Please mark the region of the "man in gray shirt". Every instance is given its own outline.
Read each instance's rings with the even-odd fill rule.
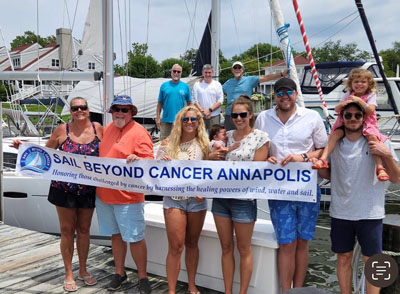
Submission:
[[[359,104],[352,102],[344,107],[341,113],[344,125],[345,136],[340,140],[330,157],[330,169],[319,170],[319,174],[325,178],[331,179],[331,203],[330,207],[332,251],[337,254],[337,274],[342,294],[351,294],[352,264],[352,257],[356,236],[361,248],[365,263],[369,257],[382,252],[382,221],[385,215],[384,207],[386,183],[377,181],[375,177],[375,163],[373,155],[381,156],[390,178],[390,182],[398,182],[400,178],[400,169],[397,164],[398,159],[389,141],[383,142],[368,142],[362,133],[365,111]],[[367,282],[367,294],[379,294],[379,289]]]

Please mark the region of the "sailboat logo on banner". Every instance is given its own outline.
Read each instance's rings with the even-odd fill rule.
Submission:
[[[21,167],[21,171],[24,170],[28,170],[40,173],[48,172],[51,166],[51,159],[49,154],[44,150],[40,148],[36,147],[31,147],[24,151],[24,152],[21,157],[20,163]]]

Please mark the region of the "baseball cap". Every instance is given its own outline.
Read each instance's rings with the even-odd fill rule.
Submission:
[[[242,66],[240,67],[244,68],[243,63],[239,61],[237,61],[232,64],[232,68],[237,65]]]
[[[280,79],[275,83],[274,88],[274,92],[275,92],[282,88],[286,88],[290,90],[296,90],[297,92],[297,86],[295,82],[291,79],[289,78],[285,78],[285,77]]]

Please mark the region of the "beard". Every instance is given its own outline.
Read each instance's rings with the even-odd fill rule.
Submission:
[[[115,118],[113,121],[115,126],[118,128],[122,129],[127,123],[124,118]]]
[[[362,133],[363,127],[363,125],[360,126],[356,128],[348,127],[345,126],[345,134],[351,134],[358,133]]]
[[[236,73],[235,72],[234,77],[238,78],[241,77],[242,74],[240,73]]]
[[[173,81],[179,81],[180,79],[180,77],[174,76],[172,78]]]

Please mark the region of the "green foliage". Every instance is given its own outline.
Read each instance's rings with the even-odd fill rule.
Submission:
[[[6,101],[7,98],[7,94],[6,87],[0,80],[0,101]]]
[[[186,77],[189,76],[191,70],[191,66],[187,61],[180,59],[174,58],[170,58],[163,61],[162,60],[161,67],[162,77],[166,78],[170,78],[171,76],[170,70],[174,64],[179,64],[181,67],[182,65],[182,77]]]
[[[147,54],[148,48],[147,44],[132,43],[132,50],[128,52],[128,62],[123,65],[115,65],[115,72],[122,75],[128,75],[132,77],[141,78],[156,78],[161,76],[160,70],[160,66],[157,61],[153,58],[151,54]]]
[[[396,72],[396,68],[400,63],[400,42],[394,42],[393,44],[393,48],[380,51],[379,54],[383,59],[383,63],[385,74],[389,77],[394,77]]]
[[[312,49],[312,52],[314,59],[317,63],[321,62],[344,61],[369,60],[370,54],[366,51],[361,50],[357,48],[357,43],[352,43],[344,45],[341,45],[341,41],[337,40],[336,42],[330,41],[326,43],[321,47]]]
[[[196,57],[198,50],[198,49],[191,48],[191,49],[186,50],[181,56],[180,54],[180,59],[185,61],[191,65],[193,67],[195,63]]]
[[[12,50],[20,46],[26,45],[27,44],[31,44],[38,43],[43,47],[44,47],[49,44],[56,41],[56,37],[54,35],[46,37],[41,37],[40,35],[36,35],[34,32],[30,31],[25,31],[23,36],[18,36],[12,41],[10,45]]]

